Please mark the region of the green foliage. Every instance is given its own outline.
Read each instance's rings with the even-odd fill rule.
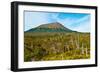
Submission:
[[[29,34],[25,33],[24,40],[24,61],[40,61],[44,60],[42,61],[53,60],[67,60],[82,59],[86,59],[90,58],[90,34],[88,33],[82,33],[74,32],[66,33],[62,32],[64,33],[27,33]]]

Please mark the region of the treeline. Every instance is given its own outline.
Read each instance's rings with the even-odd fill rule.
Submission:
[[[41,36],[42,35],[35,36],[37,35],[31,36],[26,36],[25,34],[24,39],[24,61],[40,61],[44,60],[42,61],[49,60],[65,60],[69,59],[67,60],[74,59],[85,59],[90,58],[90,34],[88,33],[62,33],[58,34],[60,33],[56,34],[58,33],[52,35],[50,34],[43,35]]]

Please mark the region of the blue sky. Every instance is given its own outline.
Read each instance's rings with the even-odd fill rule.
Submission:
[[[54,22],[58,22],[65,26],[66,27],[72,30],[73,30],[81,32],[90,32],[90,14],[78,13],[69,13],[55,12],[38,12],[28,11],[24,11],[24,31],[26,31],[32,28],[34,28],[42,24],[50,23]]]

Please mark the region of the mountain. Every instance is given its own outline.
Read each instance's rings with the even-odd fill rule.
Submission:
[[[55,22],[53,23],[43,24],[35,28],[33,28],[25,32],[76,32],[65,27],[61,24],[57,22]]]

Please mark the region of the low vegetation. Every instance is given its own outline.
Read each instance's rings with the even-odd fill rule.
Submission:
[[[31,32],[29,33],[25,33],[24,38],[24,61],[41,61],[56,60],[69,60],[82,59],[86,59],[90,58],[90,33],[82,33],[76,32],[64,33],[66,32],[62,33],[35,33],[35,32],[31,34]]]

